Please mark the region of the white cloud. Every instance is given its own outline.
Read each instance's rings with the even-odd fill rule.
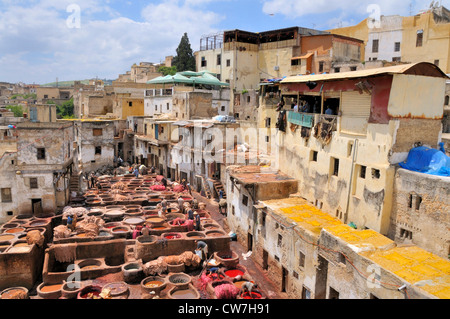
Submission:
[[[292,19],[306,16],[312,14],[325,14],[335,12],[343,13],[347,17],[354,16],[355,14],[368,16],[373,12],[368,10],[370,5],[375,4],[379,6],[381,15],[392,15],[396,14],[406,16],[410,14],[410,10],[415,14],[421,10],[429,7],[431,0],[418,0],[414,1],[394,0],[361,0],[357,1],[351,0],[341,0],[337,1],[323,0],[263,0],[263,12],[267,14],[280,14]],[[449,6],[449,1],[445,0],[441,4]],[[414,5],[410,8],[410,3]]]
[[[118,74],[128,71],[133,63],[145,62],[159,62],[169,55],[176,55],[175,51],[184,32],[188,33],[194,51],[198,46],[201,34],[217,31],[212,26],[222,19],[219,14],[203,9],[200,4],[211,0],[191,0],[187,1],[163,0],[158,4],[151,4],[142,9],[142,22],[118,16],[117,12],[104,1],[72,0],[53,1],[49,0],[34,1],[31,5],[17,5],[6,0],[1,0],[0,13],[0,81],[39,83],[53,82],[57,76],[61,80],[83,79],[97,76],[117,79]],[[70,13],[66,12],[67,4],[78,3],[81,9],[81,28],[68,28],[66,21]]]

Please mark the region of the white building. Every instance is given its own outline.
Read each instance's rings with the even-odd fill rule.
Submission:
[[[368,41],[366,48],[365,61],[392,61],[396,62],[401,61],[402,52],[401,52],[403,33],[402,24],[403,18],[400,16],[394,15],[396,16],[382,16],[378,25],[374,24],[375,28],[369,29]]]

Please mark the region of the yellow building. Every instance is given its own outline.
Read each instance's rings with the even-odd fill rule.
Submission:
[[[121,107],[121,113],[120,118],[125,120],[130,116],[144,116],[144,97],[140,98],[132,97],[128,94],[117,94],[117,98],[118,102]]]
[[[443,6],[439,7],[434,7],[423,13],[407,17],[399,17],[401,21],[401,27],[391,22],[394,20],[389,18],[398,16],[382,16],[379,22],[381,26],[376,26],[376,21],[366,19],[354,26],[347,27],[328,30],[329,32],[359,39],[365,42],[365,53],[362,54],[363,61],[367,62],[372,61],[371,53],[392,51],[392,55],[391,60],[381,59],[390,62],[398,62],[409,63],[428,62],[433,63],[440,67],[445,73],[450,73],[450,11]]]
[[[450,12],[446,9],[442,7],[443,13],[447,15],[447,19],[442,20],[435,15],[434,11],[430,11],[424,14],[403,18],[403,32],[402,55],[402,61],[407,63],[420,61],[433,63],[440,67],[446,74],[450,73]]]

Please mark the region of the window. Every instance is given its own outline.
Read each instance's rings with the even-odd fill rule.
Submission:
[[[324,71],[324,63],[325,62],[321,61],[319,63],[319,73],[325,72]]]
[[[226,64],[227,67],[230,67],[231,65],[231,60],[229,59],[227,59]]]
[[[304,286],[303,285],[302,294],[302,299],[311,299],[311,293],[309,289]]]
[[[95,149],[95,155],[101,155],[102,151],[102,147],[100,146],[96,146]]]
[[[299,266],[302,268],[306,267],[305,266],[305,254],[302,252],[298,253],[300,254],[299,259]]]
[[[44,95],[44,99],[48,99],[48,95]]]
[[[282,242],[283,238],[281,234],[278,234],[278,237],[277,246],[280,247],[282,246]]]
[[[376,169],[372,169],[372,178],[375,179],[380,179],[380,170]]]
[[[334,68],[335,73],[340,73],[340,69],[341,70],[339,67],[335,67],[337,68]]]
[[[352,66],[351,68],[350,66],[350,71],[357,71],[357,67],[356,66]]]
[[[207,62],[205,57],[202,57],[201,60],[201,67],[207,67]]]
[[[30,178],[30,189],[37,189],[38,187],[38,179],[36,178]]]
[[[221,65],[221,54],[218,54],[217,57],[217,65]]]
[[[132,107],[133,106],[133,102],[131,101],[128,102],[129,107]]]
[[[340,253],[338,253],[338,262],[344,264],[345,266],[346,262],[346,258],[344,254]]]
[[[328,299],[339,299],[339,292],[334,289],[335,288],[329,287],[329,295]]]
[[[422,202],[422,198],[421,196],[417,196],[416,199],[416,209],[417,211],[421,209],[420,208]]]
[[[302,60],[298,59],[293,59],[292,61],[291,59],[291,64],[292,66],[296,66],[300,65],[300,61]]]
[[[271,126],[271,118],[269,117],[267,117],[265,121],[265,126],[266,128],[270,128]]]
[[[167,104],[167,110],[171,109],[170,108],[170,104],[168,102]]]
[[[352,154],[353,150],[353,142],[349,142],[347,146],[347,155],[349,158]]]
[[[450,97],[448,94],[445,98],[445,100],[444,105],[448,106],[450,102]]]
[[[246,206],[248,205],[248,197],[245,195],[243,195],[242,202],[243,205]]]
[[[366,177],[366,173],[367,167],[365,166],[360,166],[360,178],[365,179]]]
[[[262,212],[261,221],[261,226],[264,227],[265,227],[266,223],[266,213],[264,212]]]
[[[315,162],[319,161],[318,160],[318,152],[316,151],[311,151],[310,160],[310,161]]]
[[[45,148],[37,148],[37,159],[40,160],[44,160],[46,157]]]
[[[6,203],[7,202],[12,202],[12,197],[11,188],[2,188],[1,191],[1,198],[2,202]]]
[[[412,240],[412,232],[405,229],[401,229],[400,232],[400,237],[403,239],[407,239]]]
[[[378,53],[379,51],[379,40],[377,39],[375,40],[373,40],[372,45],[372,53]]]
[[[401,43],[399,42],[395,42],[394,49],[395,52],[400,52],[400,47]]]
[[[339,159],[335,158],[331,158],[331,163],[332,175],[334,176],[338,176],[339,174]]]
[[[394,62],[401,62],[401,57],[393,57],[392,60]]]
[[[417,32],[416,47],[422,47],[423,45],[423,30],[420,30]]]
[[[103,135],[102,130],[102,129],[95,128],[94,130],[93,128],[93,136],[101,136]]]
[[[12,216],[13,214],[13,212],[12,211],[8,211],[7,214],[7,216]]]

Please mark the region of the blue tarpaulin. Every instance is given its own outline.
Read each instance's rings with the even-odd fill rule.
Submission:
[[[405,162],[398,164],[403,168],[409,170],[423,173],[432,175],[445,176],[450,176],[450,158],[444,153],[440,150],[430,148],[422,146],[412,149],[409,153],[408,158]]]

